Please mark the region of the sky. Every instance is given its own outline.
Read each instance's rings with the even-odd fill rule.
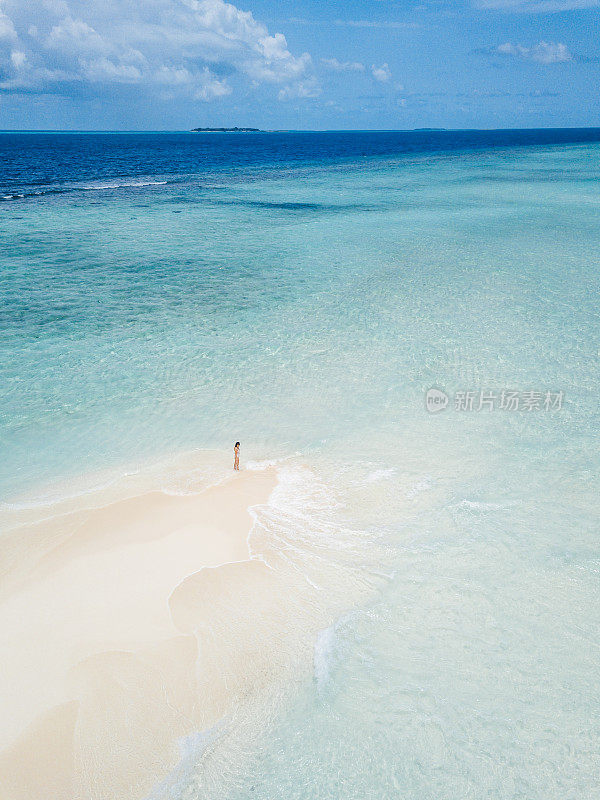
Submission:
[[[218,0],[0,0],[0,129],[105,130],[187,130],[193,127],[246,126],[271,129],[409,129],[422,127],[473,128],[600,126],[600,0],[236,0],[236,4]]]

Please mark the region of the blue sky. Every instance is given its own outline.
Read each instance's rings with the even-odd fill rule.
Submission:
[[[473,128],[600,125],[600,0],[329,0],[236,0],[236,4],[213,0],[0,0],[0,129],[104,129],[179,130],[197,126],[246,125],[264,128],[328,129],[408,129],[418,127]]]

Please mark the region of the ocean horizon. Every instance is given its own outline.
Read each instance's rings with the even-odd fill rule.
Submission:
[[[549,131],[595,131],[600,130],[600,126],[590,125],[558,126],[552,125],[540,126],[497,127],[425,127],[403,128],[269,128],[262,129],[226,128],[211,128],[199,129],[187,128],[143,129],[138,128],[110,129],[85,128],[81,129],[60,128],[56,129],[34,128],[0,128],[0,133],[134,133],[186,133],[197,132],[214,133],[229,132],[252,133],[379,133],[476,132]]]

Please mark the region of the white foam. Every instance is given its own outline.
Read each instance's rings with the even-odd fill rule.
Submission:
[[[494,503],[486,503],[464,499],[453,506],[453,508],[463,510],[485,511],[500,510],[504,506]]]
[[[282,465],[290,461],[290,459],[300,456],[301,452],[296,452],[287,456],[270,459],[253,460],[249,460],[242,465],[244,469],[255,471],[261,471],[268,468]]]
[[[180,738],[177,743],[179,751],[180,760],[176,767],[146,796],[145,800],[165,800],[165,798],[180,798],[190,784],[197,764],[203,753],[217,736],[223,723],[219,722],[212,727],[203,731],[195,731],[186,736]]]
[[[85,184],[75,187],[84,190],[101,190],[123,188],[136,188],[159,185],[165,185],[169,182],[166,179],[161,181],[139,181],[103,183]]]
[[[368,473],[364,479],[364,483],[376,483],[384,481],[389,479],[396,474],[396,470],[393,468],[387,468],[385,469],[378,469]]]
[[[322,693],[329,681],[335,653],[335,647],[336,633],[334,624],[320,631],[317,636],[314,647],[314,676],[317,686],[317,690]]]
[[[247,541],[251,557],[259,559],[271,567],[283,562],[297,573],[311,586],[319,592],[323,591],[323,575],[341,570],[340,575],[348,575],[348,564],[355,559],[349,555],[355,553],[357,561],[362,539],[358,531],[348,526],[344,514],[344,508],[331,488],[320,480],[314,472],[305,466],[288,462],[279,466],[277,470],[278,481],[271,494],[267,503],[249,509],[255,521]]]
[[[261,471],[270,467],[276,466],[284,460],[282,459],[264,459],[266,460],[254,461],[247,461],[244,465],[244,469],[251,471]]]
[[[433,479],[429,476],[423,476],[421,479],[414,483],[412,487],[407,491],[406,495],[408,499],[413,499],[421,493],[428,491],[433,487],[434,483]]]
[[[332,673],[337,664],[341,663],[347,650],[346,643],[346,637],[349,627],[362,615],[373,616],[369,610],[355,608],[343,613],[328,627],[318,632],[315,642],[313,658],[314,670],[314,677],[318,693],[322,695],[331,681]]]

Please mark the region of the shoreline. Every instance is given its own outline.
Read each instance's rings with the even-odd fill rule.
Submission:
[[[211,727],[255,684],[267,653],[252,652],[250,630],[236,629],[231,620],[243,621],[248,599],[259,597],[262,613],[272,605],[267,564],[251,554],[248,538],[256,520],[249,509],[265,504],[278,483],[274,467],[243,472],[197,494],[175,495],[154,491],[91,508],[80,507],[45,520],[24,522],[0,540],[0,559],[9,565],[0,606],[0,628],[4,658],[2,687],[5,712],[0,723],[0,781],[14,800],[74,800],[91,796],[113,800],[143,798],[181,763],[180,740]]]

